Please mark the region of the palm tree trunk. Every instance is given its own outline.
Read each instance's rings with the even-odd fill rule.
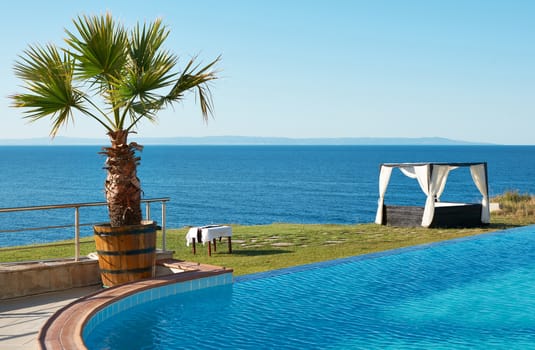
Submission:
[[[134,142],[127,144],[128,131],[122,130],[107,133],[111,141],[111,147],[104,147],[102,153],[107,156],[105,169],[107,170],[107,176],[105,184],[105,192],[108,205],[111,226],[116,227],[126,225],[135,225],[140,224],[142,218],[141,207],[141,189],[140,182],[137,176],[137,165],[139,164],[140,158],[136,156],[136,151],[141,151],[143,147]]]

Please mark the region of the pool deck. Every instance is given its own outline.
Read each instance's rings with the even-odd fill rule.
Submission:
[[[79,298],[96,292],[102,289],[99,285],[90,287],[76,288],[57,292],[53,292],[32,296],[0,301],[0,348],[9,350],[30,349],[28,350],[38,349],[37,337],[40,329],[51,316],[57,311],[63,307]]]
[[[153,279],[138,281],[106,289],[98,286],[71,289],[63,291],[0,301],[0,348],[4,350],[19,349],[84,349],[81,334],[84,322],[101,308],[119,299],[143,290],[174,283],[182,282],[225,273],[232,273],[232,270],[217,266],[185,262],[178,263],[186,271],[157,277]]]

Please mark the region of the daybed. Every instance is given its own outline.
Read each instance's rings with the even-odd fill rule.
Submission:
[[[379,224],[395,226],[451,227],[475,227],[485,225],[490,222],[490,216],[488,192],[487,162],[476,163],[389,163],[381,164],[379,180],[379,197],[377,213],[375,222]],[[401,206],[385,205],[384,198],[393,169],[398,169],[405,175],[418,181],[420,187],[427,197],[424,207],[414,206]],[[444,189],[449,172],[460,167],[469,167],[473,179],[482,196],[482,203],[455,203],[441,202],[440,198]]]

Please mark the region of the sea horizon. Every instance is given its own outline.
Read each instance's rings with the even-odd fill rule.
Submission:
[[[494,146],[501,144],[460,140],[440,137],[320,137],[310,138],[249,136],[233,136],[171,137],[140,137],[134,134],[129,139],[145,145],[168,145],[172,146],[179,145],[191,146],[210,145],[216,146],[233,145],[239,146],[258,145],[269,145],[282,146],[287,145],[326,146],[330,145],[339,146],[364,146],[368,145],[375,146],[404,146],[409,145],[420,146],[459,146],[466,146],[470,145],[479,146],[489,145]],[[110,140],[106,138],[87,138],[58,136],[54,138],[47,137],[0,139],[0,146],[18,145],[23,146],[45,146],[106,145]]]

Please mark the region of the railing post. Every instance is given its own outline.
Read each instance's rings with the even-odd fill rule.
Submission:
[[[164,201],[162,201],[162,226],[161,224],[162,230],[162,250],[165,251],[166,251],[166,202]]]
[[[79,212],[79,207],[75,207],[75,261],[78,262],[80,257],[80,231]]]
[[[146,202],[146,220],[149,221],[150,221],[151,214],[150,213],[150,202]]]

